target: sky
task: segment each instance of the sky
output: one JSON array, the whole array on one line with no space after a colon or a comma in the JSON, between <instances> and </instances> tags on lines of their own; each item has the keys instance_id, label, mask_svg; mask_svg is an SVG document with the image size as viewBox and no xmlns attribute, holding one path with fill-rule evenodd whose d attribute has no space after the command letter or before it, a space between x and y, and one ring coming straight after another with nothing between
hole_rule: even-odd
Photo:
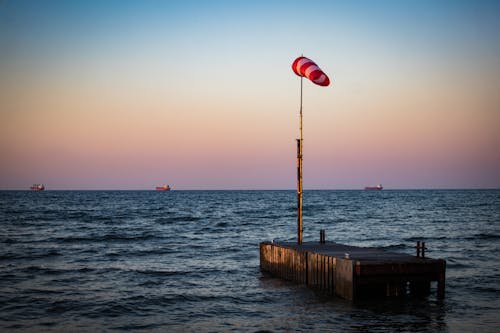
<instances>
[{"instance_id":1,"label":"sky","mask_svg":"<svg viewBox=\"0 0 500 333\"><path fill-rule=\"evenodd\" d=\"M296 142L299 133L300 79L290 68L294 59L302 54L314 60L330 77L332 84L324 88L304 80L303 95L304 133L304 189L357 189L381 183L388 189L425 188L500 188L500 2L494 1L185 1L18 1L0 1L0 189L27 189L32 183L44 183L48 189L152 189L155 185L170 184L175 189L294 189L296 185Z\"/></svg>"}]
</instances>

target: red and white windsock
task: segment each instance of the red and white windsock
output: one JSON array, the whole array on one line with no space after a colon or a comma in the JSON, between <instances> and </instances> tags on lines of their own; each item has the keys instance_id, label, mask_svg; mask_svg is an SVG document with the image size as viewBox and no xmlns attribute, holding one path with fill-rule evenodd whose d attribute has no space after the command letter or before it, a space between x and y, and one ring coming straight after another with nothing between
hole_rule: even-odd
<instances>
[{"instance_id":1,"label":"red and white windsock","mask_svg":"<svg viewBox=\"0 0 500 333\"><path fill-rule=\"evenodd\" d=\"M307 78L317 85L323 86L327 86L331 83L328 77L312 60L302 56L295 59L292 65L292 68L296 75Z\"/></svg>"}]
</instances>

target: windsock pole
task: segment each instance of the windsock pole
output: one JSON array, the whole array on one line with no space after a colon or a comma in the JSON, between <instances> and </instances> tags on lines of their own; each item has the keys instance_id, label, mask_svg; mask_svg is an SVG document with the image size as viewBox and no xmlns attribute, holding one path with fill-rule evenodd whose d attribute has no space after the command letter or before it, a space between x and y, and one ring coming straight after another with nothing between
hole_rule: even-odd
<instances>
[{"instance_id":1,"label":"windsock pole","mask_svg":"<svg viewBox=\"0 0 500 333\"><path fill-rule=\"evenodd\" d=\"M295 74L301 77L300 90L300 137L297 141L297 190L298 212L297 216L298 232L298 245L302 245L303 227L303 222L302 218L303 208L303 181L302 177L303 157L303 119L302 108L303 86L303 78L305 77L315 84L321 86L328 86L330 83L328 76L311 60L301 55L300 57L296 58L292 64L292 69Z\"/></svg>"},{"instance_id":2,"label":"windsock pole","mask_svg":"<svg viewBox=\"0 0 500 333\"><path fill-rule=\"evenodd\" d=\"M302 245L303 231L303 222L302 218L303 204L303 197L302 199L303 192L302 171L303 157L302 152L303 132L302 128L303 124L302 121L303 117L302 112L302 102L303 82L303 78L301 75L300 94L300 113L299 111L300 119L300 137L297 141L297 188L298 210L297 222L298 224L298 245Z\"/></svg>"}]
</instances>

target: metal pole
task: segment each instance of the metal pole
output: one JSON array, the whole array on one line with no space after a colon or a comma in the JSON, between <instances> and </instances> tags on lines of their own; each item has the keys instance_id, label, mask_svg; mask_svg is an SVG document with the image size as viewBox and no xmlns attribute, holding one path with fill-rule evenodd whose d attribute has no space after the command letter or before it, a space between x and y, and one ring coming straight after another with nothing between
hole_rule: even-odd
<instances>
[{"instance_id":1,"label":"metal pole","mask_svg":"<svg viewBox=\"0 0 500 333\"><path fill-rule=\"evenodd\" d=\"M302 245L303 225L302 215L303 205L303 201L302 197L303 193L302 176L302 171L303 157L302 153L303 133L302 126L303 128L302 119L303 119L302 112L302 103L303 81L303 77L301 77L300 94L300 139L297 140L297 162L298 170L297 174L298 178L297 190L298 198L298 215L297 219L298 225L298 245Z\"/></svg>"}]
</instances>

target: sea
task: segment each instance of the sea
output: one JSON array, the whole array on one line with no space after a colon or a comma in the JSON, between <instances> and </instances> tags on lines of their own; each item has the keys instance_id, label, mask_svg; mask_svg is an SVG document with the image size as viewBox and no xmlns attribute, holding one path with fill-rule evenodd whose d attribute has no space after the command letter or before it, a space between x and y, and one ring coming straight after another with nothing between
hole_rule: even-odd
<instances>
[{"instance_id":1,"label":"sea","mask_svg":"<svg viewBox=\"0 0 500 333\"><path fill-rule=\"evenodd\" d=\"M388 251L414 254L416 241L426 241L427 256L447 260L445 300L436 299L434 283L432 295L417 298L373 299L351 302L338 297L328 297L306 287L272 277L259 270L259 243L263 241L296 241L296 193L292 191L47 191L38 192L22 191L0 191L0 332L320 332L500 332L500 190L305 190L304 195L304 241L319 241L319 230L325 229L327 240L350 245L380 247Z\"/></svg>"}]
</instances>

